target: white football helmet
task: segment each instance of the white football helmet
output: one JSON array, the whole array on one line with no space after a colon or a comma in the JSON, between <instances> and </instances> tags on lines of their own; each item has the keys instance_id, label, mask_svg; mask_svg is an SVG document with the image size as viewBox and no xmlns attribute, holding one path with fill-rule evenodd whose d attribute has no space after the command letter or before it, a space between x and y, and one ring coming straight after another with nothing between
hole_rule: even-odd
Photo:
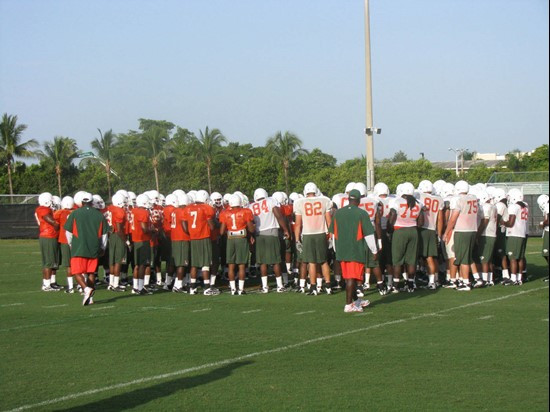
<instances>
[{"instance_id":1,"label":"white football helmet","mask_svg":"<svg viewBox=\"0 0 550 412\"><path fill-rule=\"evenodd\" d=\"M134 192L130 191L128 191L128 205L132 206L136 206L136 202L137 196Z\"/></svg>"},{"instance_id":2,"label":"white football helmet","mask_svg":"<svg viewBox=\"0 0 550 412\"><path fill-rule=\"evenodd\" d=\"M433 193L434 185L428 180L424 180L420 182L418 186L418 191L422 193L426 193L431 194Z\"/></svg>"},{"instance_id":3,"label":"white football helmet","mask_svg":"<svg viewBox=\"0 0 550 412\"><path fill-rule=\"evenodd\" d=\"M282 205L284 201L284 197L282 192L276 192L271 196L281 205Z\"/></svg>"},{"instance_id":4,"label":"white football helmet","mask_svg":"<svg viewBox=\"0 0 550 412\"><path fill-rule=\"evenodd\" d=\"M541 194L537 199L537 203L540 209L543 210L546 204L548 204L549 200L549 196L545 194Z\"/></svg>"},{"instance_id":5,"label":"white football helmet","mask_svg":"<svg viewBox=\"0 0 550 412\"><path fill-rule=\"evenodd\" d=\"M355 183L354 188L355 189L359 191L362 197L368 196L367 195L367 191L368 193L367 187L364 183L360 182L356 182L358 183Z\"/></svg>"},{"instance_id":6,"label":"white football helmet","mask_svg":"<svg viewBox=\"0 0 550 412\"><path fill-rule=\"evenodd\" d=\"M118 192L112 196L112 197L111 201L114 206L122 208L126 205L126 202L123 194Z\"/></svg>"},{"instance_id":7,"label":"white football helmet","mask_svg":"<svg viewBox=\"0 0 550 412\"><path fill-rule=\"evenodd\" d=\"M249 200L249 198L245 195L244 194L242 195L243 201L242 206L244 207L248 207L250 203Z\"/></svg>"},{"instance_id":8,"label":"white football helmet","mask_svg":"<svg viewBox=\"0 0 550 412\"><path fill-rule=\"evenodd\" d=\"M198 190L197 193L195 197L195 202L198 203L207 203L209 200L209 196L207 191L203 190Z\"/></svg>"},{"instance_id":9,"label":"white football helmet","mask_svg":"<svg viewBox=\"0 0 550 412\"><path fill-rule=\"evenodd\" d=\"M222 202L223 204L228 205L229 203L229 198L230 198L232 194L228 193L224 194Z\"/></svg>"},{"instance_id":10,"label":"white football helmet","mask_svg":"<svg viewBox=\"0 0 550 412\"><path fill-rule=\"evenodd\" d=\"M101 196L97 194L94 194L92 197L92 203L93 207L100 210L105 208L105 203Z\"/></svg>"},{"instance_id":11,"label":"white football helmet","mask_svg":"<svg viewBox=\"0 0 550 412\"><path fill-rule=\"evenodd\" d=\"M388 187L385 183L381 182L375 185L373 189L373 193L374 195L380 197L378 196L384 195L389 196L390 192Z\"/></svg>"},{"instance_id":12,"label":"white football helmet","mask_svg":"<svg viewBox=\"0 0 550 412\"><path fill-rule=\"evenodd\" d=\"M445 199L446 198L448 198L454 195L455 186L451 183L445 183L440 190L439 195Z\"/></svg>"},{"instance_id":13,"label":"white football helmet","mask_svg":"<svg viewBox=\"0 0 550 412\"><path fill-rule=\"evenodd\" d=\"M440 179L440 180L435 181L433 184L433 192L431 193L439 195L440 192L443 187L446 183L445 181Z\"/></svg>"},{"instance_id":14,"label":"white football helmet","mask_svg":"<svg viewBox=\"0 0 550 412\"><path fill-rule=\"evenodd\" d=\"M173 191L172 194L174 194L177 198L178 196L178 195L182 194L186 194L184 193L186 192L181 189L177 189Z\"/></svg>"},{"instance_id":15,"label":"white football helmet","mask_svg":"<svg viewBox=\"0 0 550 412\"><path fill-rule=\"evenodd\" d=\"M222 206L223 196L218 192L213 192L210 196L210 198L215 206L217 207L221 207Z\"/></svg>"},{"instance_id":16,"label":"white football helmet","mask_svg":"<svg viewBox=\"0 0 550 412\"><path fill-rule=\"evenodd\" d=\"M299 200L299 196L298 193L294 192L293 192L289 195L289 199L290 203L294 203L298 198Z\"/></svg>"},{"instance_id":17,"label":"white football helmet","mask_svg":"<svg viewBox=\"0 0 550 412\"><path fill-rule=\"evenodd\" d=\"M458 194L464 193L465 194L469 193L470 186L466 181L462 180L459 180L455 185L455 193Z\"/></svg>"},{"instance_id":18,"label":"white football helmet","mask_svg":"<svg viewBox=\"0 0 550 412\"><path fill-rule=\"evenodd\" d=\"M233 194L229 196L228 203L230 207L241 207L242 205L242 201L241 197L237 194Z\"/></svg>"},{"instance_id":19,"label":"white football helmet","mask_svg":"<svg viewBox=\"0 0 550 412\"><path fill-rule=\"evenodd\" d=\"M259 188L254 191L254 200L255 202L262 199L266 199L268 198L268 194L266 190L262 188Z\"/></svg>"},{"instance_id":20,"label":"white football helmet","mask_svg":"<svg viewBox=\"0 0 550 412\"><path fill-rule=\"evenodd\" d=\"M348 194L349 194L350 191L354 189L355 183L356 182L351 182L347 184L345 188L345 193Z\"/></svg>"},{"instance_id":21,"label":"white football helmet","mask_svg":"<svg viewBox=\"0 0 550 412\"><path fill-rule=\"evenodd\" d=\"M170 195L167 195L165 200L167 205L175 207L179 207L179 204L177 196L173 194L168 194Z\"/></svg>"},{"instance_id":22,"label":"white football helmet","mask_svg":"<svg viewBox=\"0 0 550 412\"><path fill-rule=\"evenodd\" d=\"M492 200L492 198L490 194L485 190L481 190L476 193L476 195L480 204L483 204L488 202Z\"/></svg>"},{"instance_id":23,"label":"white football helmet","mask_svg":"<svg viewBox=\"0 0 550 412\"><path fill-rule=\"evenodd\" d=\"M158 204L159 200L159 192L156 190L150 190L144 193L145 194L149 197L150 202L152 202L152 204Z\"/></svg>"},{"instance_id":24,"label":"white football helmet","mask_svg":"<svg viewBox=\"0 0 550 412\"><path fill-rule=\"evenodd\" d=\"M158 199L158 201L157 205L161 206L165 206L166 202L165 204L165 196L163 194L159 194Z\"/></svg>"},{"instance_id":25,"label":"white football helmet","mask_svg":"<svg viewBox=\"0 0 550 412\"><path fill-rule=\"evenodd\" d=\"M304 187L303 193L305 197L306 196L312 193L316 195L317 195L318 189L317 185L315 183L311 182L308 182Z\"/></svg>"},{"instance_id":26,"label":"white football helmet","mask_svg":"<svg viewBox=\"0 0 550 412\"><path fill-rule=\"evenodd\" d=\"M151 204L151 201L147 194L143 193L143 194L138 195L136 199L136 205L137 207L146 208L150 208Z\"/></svg>"},{"instance_id":27,"label":"white football helmet","mask_svg":"<svg viewBox=\"0 0 550 412\"><path fill-rule=\"evenodd\" d=\"M128 198L128 191L127 191L123 189L119 189L115 194L121 194L126 198Z\"/></svg>"},{"instance_id":28,"label":"white football helmet","mask_svg":"<svg viewBox=\"0 0 550 412\"><path fill-rule=\"evenodd\" d=\"M74 207L74 201L72 197L70 196L65 196L61 201L61 205L62 209L72 210Z\"/></svg>"},{"instance_id":29,"label":"white football helmet","mask_svg":"<svg viewBox=\"0 0 550 412\"><path fill-rule=\"evenodd\" d=\"M55 210L59 210L61 207L61 199L59 196L53 195L52 198L52 208Z\"/></svg>"},{"instance_id":30,"label":"white football helmet","mask_svg":"<svg viewBox=\"0 0 550 412\"><path fill-rule=\"evenodd\" d=\"M508 198L511 204L515 204L519 202L523 202L524 197L522 191L516 188L514 188L509 190L508 194Z\"/></svg>"},{"instance_id":31,"label":"white football helmet","mask_svg":"<svg viewBox=\"0 0 550 412\"><path fill-rule=\"evenodd\" d=\"M82 191L80 191L75 194L74 199L75 204L79 207L82 207L83 202L84 203L91 202L93 199L92 194L88 192Z\"/></svg>"},{"instance_id":32,"label":"white football helmet","mask_svg":"<svg viewBox=\"0 0 550 412\"><path fill-rule=\"evenodd\" d=\"M186 206L194 202L194 201L189 194L181 193L180 193L175 197L177 197L178 207Z\"/></svg>"},{"instance_id":33,"label":"white football helmet","mask_svg":"<svg viewBox=\"0 0 550 412\"><path fill-rule=\"evenodd\" d=\"M51 207L53 203L53 196L48 192L43 192L45 193L40 194L38 200L39 205L42 206L47 207Z\"/></svg>"},{"instance_id":34,"label":"white football helmet","mask_svg":"<svg viewBox=\"0 0 550 412\"><path fill-rule=\"evenodd\" d=\"M403 192L403 184L398 184L396 188L396 197L400 198L402 196Z\"/></svg>"},{"instance_id":35,"label":"white football helmet","mask_svg":"<svg viewBox=\"0 0 550 412\"><path fill-rule=\"evenodd\" d=\"M408 195L413 196L415 191L414 186L413 184L409 182L406 182L401 184L401 195Z\"/></svg>"}]
</instances>

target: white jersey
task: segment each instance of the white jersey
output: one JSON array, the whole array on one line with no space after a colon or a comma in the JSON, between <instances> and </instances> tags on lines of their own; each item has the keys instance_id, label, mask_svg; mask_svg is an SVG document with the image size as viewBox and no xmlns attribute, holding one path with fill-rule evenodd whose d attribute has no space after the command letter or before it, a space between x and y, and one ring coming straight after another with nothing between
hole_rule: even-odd
<instances>
[{"instance_id":1,"label":"white jersey","mask_svg":"<svg viewBox=\"0 0 550 412\"><path fill-rule=\"evenodd\" d=\"M507 205L502 202L497 202L496 206L498 215L501 216L501 221L508 221L509 217ZM504 227L500 227L501 234L506 232L506 228Z\"/></svg>"},{"instance_id":2,"label":"white jersey","mask_svg":"<svg viewBox=\"0 0 550 412\"><path fill-rule=\"evenodd\" d=\"M438 196L430 194L424 193L420 193L419 200L424 212L424 222L423 229L436 230L437 228L437 224L438 216L440 212L444 207L444 202L442 198Z\"/></svg>"},{"instance_id":3,"label":"white jersey","mask_svg":"<svg viewBox=\"0 0 550 412\"><path fill-rule=\"evenodd\" d=\"M460 212L454 228L454 232L477 232L478 226L478 211L479 207L477 198L473 195L468 195L462 194L451 199L450 207L451 211L458 211Z\"/></svg>"},{"instance_id":4,"label":"white jersey","mask_svg":"<svg viewBox=\"0 0 550 412\"><path fill-rule=\"evenodd\" d=\"M382 230L386 230L387 228L387 224L389 215L391 210L390 207L390 200L392 199L385 197L387 198L378 198L379 203L382 210L380 222Z\"/></svg>"},{"instance_id":5,"label":"white jersey","mask_svg":"<svg viewBox=\"0 0 550 412\"><path fill-rule=\"evenodd\" d=\"M278 222L273 212L273 208L280 206L278 202L273 198L269 197L267 198L253 203L249 205L249 209L251 209L254 215L254 222L256 226L256 233L260 233L268 230L277 229L280 227Z\"/></svg>"},{"instance_id":6,"label":"white jersey","mask_svg":"<svg viewBox=\"0 0 550 412\"><path fill-rule=\"evenodd\" d=\"M528 224L529 211L527 207L522 207L518 204L513 204L508 207L509 216L515 215L516 217L514 225L511 227L506 228L506 237L516 237L525 238Z\"/></svg>"},{"instance_id":7,"label":"white jersey","mask_svg":"<svg viewBox=\"0 0 550 412\"><path fill-rule=\"evenodd\" d=\"M397 197L390 201L390 208L396 211L397 217L394 226L397 230L398 228L417 227L417 218L419 217L421 210L420 204L417 201L415 205L411 210L408 206L407 200L401 197Z\"/></svg>"},{"instance_id":8,"label":"white jersey","mask_svg":"<svg viewBox=\"0 0 550 412\"><path fill-rule=\"evenodd\" d=\"M313 197L308 197L297 199L294 204L294 214L302 216L302 234L307 235L326 233L328 233L328 228L326 222L326 213L331 211L332 206L332 202L328 197L322 196L317 196Z\"/></svg>"},{"instance_id":9,"label":"white jersey","mask_svg":"<svg viewBox=\"0 0 550 412\"><path fill-rule=\"evenodd\" d=\"M374 226L375 217L379 206L379 199L372 197L366 196L368 197L362 197L360 200L359 208L365 210L369 215L371 222Z\"/></svg>"},{"instance_id":10,"label":"white jersey","mask_svg":"<svg viewBox=\"0 0 550 412\"><path fill-rule=\"evenodd\" d=\"M496 237L497 229L497 211L496 207L490 203L484 203L482 206L483 218L489 220L486 227L481 236L492 237Z\"/></svg>"},{"instance_id":11,"label":"white jersey","mask_svg":"<svg viewBox=\"0 0 550 412\"><path fill-rule=\"evenodd\" d=\"M349 203L349 196L346 194L341 193L333 196L332 201L336 207L337 209L341 209Z\"/></svg>"}]
</instances>

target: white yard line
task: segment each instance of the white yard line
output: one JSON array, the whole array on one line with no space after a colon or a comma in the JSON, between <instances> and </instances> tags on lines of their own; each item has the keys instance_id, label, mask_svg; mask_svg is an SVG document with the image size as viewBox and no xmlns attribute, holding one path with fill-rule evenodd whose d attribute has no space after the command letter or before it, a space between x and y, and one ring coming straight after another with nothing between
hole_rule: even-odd
<instances>
[{"instance_id":1,"label":"white yard line","mask_svg":"<svg viewBox=\"0 0 550 412\"><path fill-rule=\"evenodd\" d=\"M10 307L24 305L24 303L12 303L10 304L4 304L0 306L2 307Z\"/></svg>"},{"instance_id":2,"label":"white yard line","mask_svg":"<svg viewBox=\"0 0 550 412\"><path fill-rule=\"evenodd\" d=\"M42 306L44 308L54 308L65 307L69 305L67 304L60 304L58 305Z\"/></svg>"},{"instance_id":3,"label":"white yard line","mask_svg":"<svg viewBox=\"0 0 550 412\"><path fill-rule=\"evenodd\" d=\"M203 309L199 309L190 311L193 313L202 312L209 311L212 309L210 308L205 308Z\"/></svg>"},{"instance_id":4,"label":"white yard line","mask_svg":"<svg viewBox=\"0 0 550 412\"><path fill-rule=\"evenodd\" d=\"M381 323L329 335L319 337L303 341L293 344L257 352L248 353L241 356L204 364L164 374L146 377L127 382L121 383L115 385L102 387L82 392L71 394L37 403L24 405L9 411L10 412L22 411L34 408L38 408L95 394L125 388L131 386L183 375L201 370L220 366L268 354L283 352L300 347L309 345L313 343L324 341L383 327L420 319L437 316L436 315L475 306L495 302L549 288L546 286L491 299L474 302L434 312L426 313L415 316Z\"/></svg>"},{"instance_id":5,"label":"white yard line","mask_svg":"<svg viewBox=\"0 0 550 412\"><path fill-rule=\"evenodd\" d=\"M478 318L478 320L487 320L492 318L495 316L489 315L485 316L483 316Z\"/></svg>"},{"instance_id":6,"label":"white yard line","mask_svg":"<svg viewBox=\"0 0 550 412\"><path fill-rule=\"evenodd\" d=\"M317 311L313 310L311 311L307 311L295 313L295 315L302 315L307 314L314 313Z\"/></svg>"},{"instance_id":7,"label":"white yard line","mask_svg":"<svg viewBox=\"0 0 550 412\"><path fill-rule=\"evenodd\" d=\"M90 309L96 311L98 310L102 310L109 309L116 307L113 305L109 306L104 306L94 307Z\"/></svg>"},{"instance_id":8,"label":"white yard line","mask_svg":"<svg viewBox=\"0 0 550 412\"><path fill-rule=\"evenodd\" d=\"M256 310L242 311L241 313L245 314L254 313L262 311L262 309L254 309Z\"/></svg>"}]
</instances>

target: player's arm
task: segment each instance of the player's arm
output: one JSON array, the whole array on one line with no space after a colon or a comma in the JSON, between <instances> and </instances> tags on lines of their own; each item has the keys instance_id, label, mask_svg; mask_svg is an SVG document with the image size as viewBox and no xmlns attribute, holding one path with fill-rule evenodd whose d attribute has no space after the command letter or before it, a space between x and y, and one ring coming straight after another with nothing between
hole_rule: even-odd
<instances>
[{"instance_id":1,"label":"player's arm","mask_svg":"<svg viewBox=\"0 0 550 412\"><path fill-rule=\"evenodd\" d=\"M59 229L59 225L58 222L54 219L52 215L46 215L44 216L43 217L44 221L45 221L50 224L57 230Z\"/></svg>"},{"instance_id":2,"label":"player's arm","mask_svg":"<svg viewBox=\"0 0 550 412\"><path fill-rule=\"evenodd\" d=\"M281 212L280 208L278 206L274 206L272 210L280 226L283 230L284 234L286 238L290 239L290 234L286 220Z\"/></svg>"},{"instance_id":3,"label":"player's arm","mask_svg":"<svg viewBox=\"0 0 550 412\"><path fill-rule=\"evenodd\" d=\"M475 236L479 239L486 228L488 224L489 220L488 218L483 218L480 222L478 228L477 235Z\"/></svg>"},{"instance_id":4,"label":"player's arm","mask_svg":"<svg viewBox=\"0 0 550 412\"><path fill-rule=\"evenodd\" d=\"M256 230L256 226L253 220L251 220L247 222L247 232L250 234L254 234Z\"/></svg>"},{"instance_id":5,"label":"player's arm","mask_svg":"<svg viewBox=\"0 0 550 412\"><path fill-rule=\"evenodd\" d=\"M122 240L124 242L126 242L126 234L124 228L124 223L122 222L118 222L114 224L116 224L117 234Z\"/></svg>"},{"instance_id":6,"label":"player's arm","mask_svg":"<svg viewBox=\"0 0 550 412\"><path fill-rule=\"evenodd\" d=\"M397 214L395 210L396 209L390 209L390 211L388 217L388 232L393 232L395 223L397 218Z\"/></svg>"},{"instance_id":7,"label":"player's arm","mask_svg":"<svg viewBox=\"0 0 550 412\"><path fill-rule=\"evenodd\" d=\"M332 216L331 210L333 209L328 209L326 213L325 214L325 218L326 226L327 228L331 226Z\"/></svg>"},{"instance_id":8,"label":"player's arm","mask_svg":"<svg viewBox=\"0 0 550 412\"><path fill-rule=\"evenodd\" d=\"M423 208L420 208L420 210L419 214L417 218L417 227L423 227L425 221L425 217Z\"/></svg>"},{"instance_id":9,"label":"player's arm","mask_svg":"<svg viewBox=\"0 0 550 412\"><path fill-rule=\"evenodd\" d=\"M301 237L302 226L303 222L302 221L302 217L300 214L296 214L295 219L294 233L296 241L300 241Z\"/></svg>"},{"instance_id":10,"label":"player's arm","mask_svg":"<svg viewBox=\"0 0 550 412\"><path fill-rule=\"evenodd\" d=\"M516 215L514 214L510 214L509 216L509 220L507 221L501 221L501 226L507 227L509 228L513 227L516 221Z\"/></svg>"},{"instance_id":11,"label":"player's arm","mask_svg":"<svg viewBox=\"0 0 550 412\"><path fill-rule=\"evenodd\" d=\"M223 222L221 222L220 227L220 236L224 236L227 230L226 224Z\"/></svg>"},{"instance_id":12,"label":"player's arm","mask_svg":"<svg viewBox=\"0 0 550 412\"><path fill-rule=\"evenodd\" d=\"M436 227L437 234L439 238L441 238L443 234L444 230L444 214L443 210L440 210L438 213Z\"/></svg>"},{"instance_id":13,"label":"player's arm","mask_svg":"<svg viewBox=\"0 0 550 412\"><path fill-rule=\"evenodd\" d=\"M207 223L211 231L214 231L216 227L215 219L213 217L209 219L208 218Z\"/></svg>"},{"instance_id":14,"label":"player's arm","mask_svg":"<svg viewBox=\"0 0 550 412\"><path fill-rule=\"evenodd\" d=\"M453 210L451 213L447 227L444 236L444 242L449 243L451 239L452 234L457 221L460 214L460 210Z\"/></svg>"}]
</instances>

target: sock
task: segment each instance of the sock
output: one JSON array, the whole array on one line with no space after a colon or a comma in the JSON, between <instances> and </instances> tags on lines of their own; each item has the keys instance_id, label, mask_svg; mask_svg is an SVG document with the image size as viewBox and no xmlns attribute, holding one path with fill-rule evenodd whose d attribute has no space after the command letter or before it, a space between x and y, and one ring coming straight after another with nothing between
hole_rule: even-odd
<instances>
[{"instance_id":1,"label":"sock","mask_svg":"<svg viewBox=\"0 0 550 412\"><path fill-rule=\"evenodd\" d=\"M515 274L511 274L511 278L512 282L516 282L517 280L517 275Z\"/></svg>"},{"instance_id":2,"label":"sock","mask_svg":"<svg viewBox=\"0 0 550 412\"><path fill-rule=\"evenodd\" d=\"M435 275L433 274L429 274L429 283L431 284L435 283Z\"/></svg>"},{"instance_id":3,"label":"sock","mask_svg":"<svg viewBox=\"0 0 550 412\"><path fill-rule=\"evenodd\" d=\"M191 289L196 289L197 286L196 285L197 280L192 278L190 278L190 285ZM187 280L187 275L186 278Z\"/></svg>"},{"instance_id":4,"label":"sock","mask_svg":"<svg viewBox=\"0 0 550 412\"><path fill-rule=\"evenodd\" d=\"M137 278L133 278L133 288L137 290L139 290L139 283Z\"/></svg>"},{"instance_id":5,"label":"sock","mask_svg":"<svg viewBox=\"0 0 550 412\"><path fill-rule=\"evenodd\" d=\"M482 280L486 282L488 281L488 273L482 272Z\"/></svg>"},{"instance_id":6,"label":"sock","mask_svg":"<svg viewBox=\"0 0 550 412\"><path fill-rule=\"evenodd\" d=\"M115 287L119 287L119 280L120 280L119 276L113 275L109 275L112 276L113 281L112 285Z\"/></svg>"},{"instance_id":7,"label":"sock","mask_svg":"<svg viewBox=\"0 0 550 412\"><path fill-rule=\"evenodd\" d=\"M144 275L143 284L145 286L149 286L150 282L150 275Z\"/></svg>"},{"instance_id":8,"label":"sock","mask_svg":"<svg viewBox=\"0 0 550 412\"><path fill-rule=\"evenodd\" d=\"M55 284L56 282L56 275L54 274L52 274L50 280L50 284Z\"/></svg>"},{"instance_id":9,"label":"sock","mask_svg":"<svg viewBox=\"0 0 550 412\"><path fill-rule=\"evenodd\" d=\"M205 288L208 289L210 288L210 279L207 279L203 281Z\"/></svg>"},{"instance_id":10,"label":"sock","mask_svg":"<svg viewBox=\"0 0 550 412\"><path fill-rule=\"evenodd\" d=\"M488 281L491 282L493 281L493 272L489 272L488 275Z\"/></svg>"},{"instance_id":11,"label":"sock","mask_svg":"<svg viewBox=\"0 0 550 412\"><path fill-rule=\"evenodd\" d=\"M502 276L504 279L508 279L510 278L509 271L508 269L503 269L502 272Z\"/></svg>"},{"instance_id":12,"label":"sock","mask_svg":"<svg viewBox=\"0 0 550 412\"><path fill-rule=\"evenodd\" d=\"M114 275L109 275L109 286L113 286L114 284Z\"/></svg>"},{"instance_id":13,"label":"sock","mask_svg":"<svg viewBox=\"0 0 550 412\"><path fill-rule=\"evenodd\" d=\"M68 277L67 278L68 288L71 289L75 288L74 287L74 277L72 276Z\"/></svg>"},{"instance_id":14,"label":"sock","mask_svg":"<svg viewBox=\"0 0 550 412\"><path fill-rule=\"evenodd\" d=\"M211 286L214 286L215 284L216 279L217 275L212 275L211 274L210 279Z\"/></svg>"},{"instance_id":15,"label":"sock","mask_svg":"<svg viewBox=\"0 0 550 412\"><path fill-rule=\"evenodd\" d=\"M175 287L178 289L182 289L183 287L183 279L179 280L181 279L176 279L175 283Z\"/></svg>"},{"instance_id":16,"label":"sock","mask_svg":"<svg viewBox=\"0 0 550 412\"><path fill-rule=\"evenodd\" d=\"M276 283L278 288L282 288L284 287L283 285L283 281L281 276L277 277L276 278Z\"/></svg>"},{"instance_id":17,"label":"sock","mask_svg":"<svg viewBox=\"0 0 550 412\"><path fill-rule=\"evenodd\" d=\"M239 280L239 290L243 291L244 289L245 281L243 280Z\"/></svg>"},{"instance_id":18,"label":"sock","mask_svg":"<svg viewBox=\"0 0 550 412\"><path fill-rule=\"evenodd\" d=\"M51 280L49 279L43 279L43 287L45 287L45 288L50 286L50 284Z\"/></svg>"},{"instance_id":19,"label":"sock","mask_svg":"<svg viewBox=\"0 0 550 412\"><path fill-rule=\"evenodd\" d=\"M190 275L188 272L185 276L185 283L188 284L196 282L196 278L194 282L190 277Z\"/></svg>"},{"instance_id":20,"label":"sock","mask_svg":"<svg viewBox=\"0 0 550 412\"><path fill-rule=\"evenodd\" d=\"M451 279L451 276L449 271L447 271L446 274L446 279L448 283Z\"/></svg>"},{"instance_id":21,"label":"sock","mask_svg":"<svg viewBox=\"0 0 550 412\"><path fill-rule=\"evenodd\" d=\"M405 281L408 281L408 275L407 273L403 273L402 276Z\"/></svg>"},{"instance_id":22,"label":"sock","mask_svg":"<svg viewBox=\"0 0 550 412\"><path fill-rule=\"evenodd\" d=\"M144 287L144 279L138 279L138 290L140 290L141 291Z\"/></svg>"},{"instance_id":23,"label":"sock","mask_svg":"<svg viewBox=\"0 0 550 412\"><path fill-rule=\"evenodd\" d=\"M230 287L231 290L235 290L236 289L235 280L231 280L229 281Z\"/></svg>"},{"instance_id":24,"label":"sock","mask_svg":"<svg viewBox=\"0 0 550 412\"><path fill-rule=\"evenodd\" d=\"M262 286L263 288L267 288L268 284L268 280L267 276L262 276L261 278Z\"/></svg>"},{"instance_id":25,"label":"sock","mask_svg":"<svg viewBox=\"0 0 550 412\"><path fill-rule=\"evenodd\" d=\"M387 282L388 286L393 286L393 276L391 275L387 275Z\"/></svg>"},{"instance_id":26,"label":"sock","mask_svg":"<svg viewBox=\"0 0 550 412\"><path fill-rule=\"evenodd\" d=\"M518 282L522 282L523 273L522 275L522 273L518 273L517 276L517 280Z\"/></svg>"},{"instance_id":27,"label":"sock","mask_svg":"<svg viewBox=\"0 0 550 412\"><path fill-rule=\"evenodd\" d=\"M165 284L168 285L170 285L172 282L172 276L171 276L167 274L166 275L166 280ZM182 282L183 284L183 279L181 280Z\"/></svg>"},{"instance_id":28,"label":"sock","mask_svg":"<svg viewBox=\"0 0 550 412\"><path fill-rule=\"evenodd\" d=\"M475 281L479 280L479 273L477 272L475 273L473 273L474 280L477 280Z\"/></svg>"},{"instance_id":29,"label":"sock","mask_svg":"<svg viewBox=\"0 0 550 412\"><path fill-rule=\"evenodd\" d=\"M338 282L340 282L342 279L341 275L335 275L335 280Z\"/></svg>"},{"instance_id":30,"label":"sock","mask_svg":"<svg viewBox=\"0 0 550 412\"><path fill-rule=\"evenodd\" d=\"M282 273L282 277L283 283L284 285L288 284L288 273L284 272L286 273Z\"/></svg>"},{"instance_id":31,"label":"sock","mask_svg":"<svg viewBox=\"0 0 550 412\"><path fill-rule=\"evenodd\" d=\"M161 282L162 280L162 273L160 272L156 272L156 279L157 283Z\"/></svg>"},{"instance_id":32,"label":"sock","mask_svg":"<svg viewBox=\"0 0 550 412\"><path fill-rule=\"evenodd\" d=\"M469 278L465 279L461 279L462 281L465 285L469 285L470 283L470 282Z\"/></svg>"},{"instance_id":33,"label":"sock","mask_svg":"<svg viewBox=\"0 0 550 412\"><path fill-rule=\"evenodd\" d=\"M300 288L305 288L306 284L306 279L299 279L299 284Z\"/></svg>"},{"instance_id":34,"label":"sock","mask_svg":"<svg viewBox=\"0 0 550 412\"><path fill-rule=\"evenodd\" d=\"M86 283L88 282L88 274L83 274L85 284Z\"/></svg>"},{"instance_id":35,"label":"sock","mask_svg":"<svg viewBox=\"0 0 550 412\"><path fill-rule=\"evenodd\" d=\"M316 278L316 285L319 290L322 287L323 279L321 278Z\"/></svg>"},{"instance_id":36,"label":"sock","mask_svg":"<svg viewBox=\"0 0 550 412\"><path fill-rule=\"evenodd\" d=\"M289 263L286 263L287 274L291 273L291 265L293 264Z\"/></svg>"}]
</instances>

